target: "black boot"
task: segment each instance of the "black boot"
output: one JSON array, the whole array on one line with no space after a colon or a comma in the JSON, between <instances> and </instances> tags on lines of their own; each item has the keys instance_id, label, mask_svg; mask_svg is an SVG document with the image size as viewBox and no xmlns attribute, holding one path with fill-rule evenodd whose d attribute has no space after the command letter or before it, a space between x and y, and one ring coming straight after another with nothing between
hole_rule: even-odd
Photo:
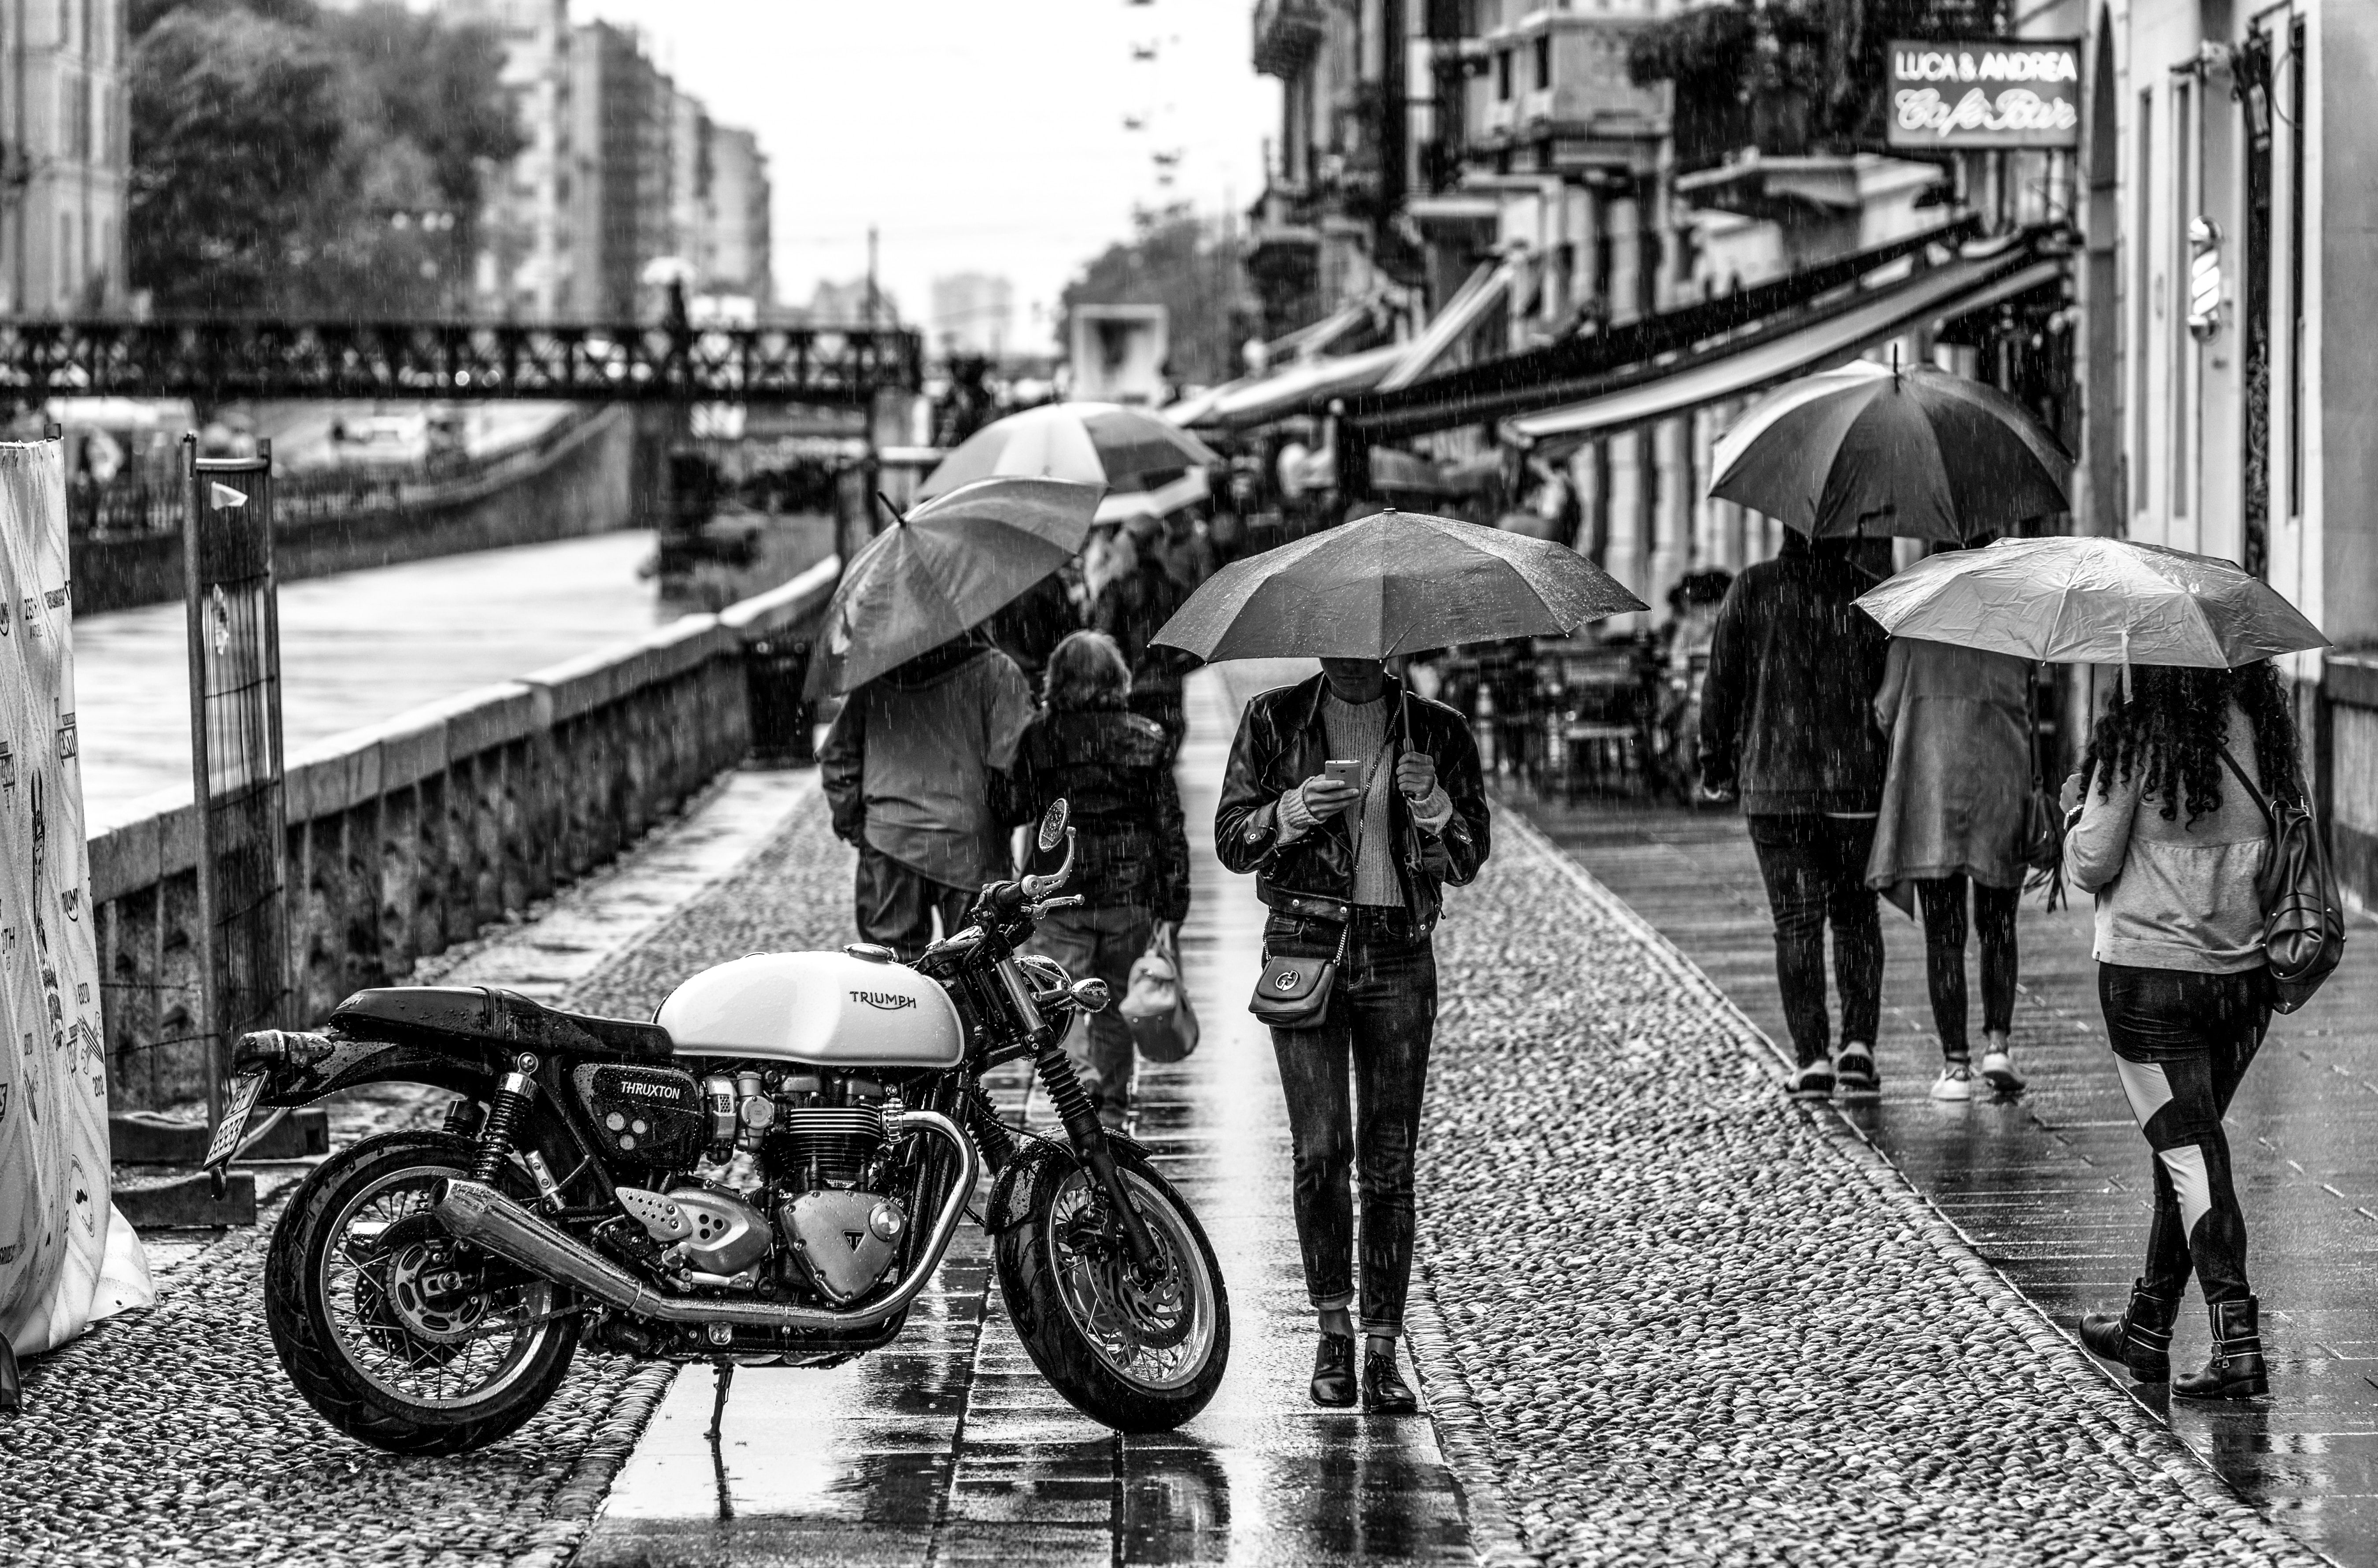
<instances>
[{"instance_id":1,"label":"black boot","mask_svg":"<svg viewBox=\"0 0 2378 1568\"><path fill-rule=\"evenodd\" d=\"M2135 1381L2145 1383L2164 1383L2171 1375L2168 1352L2180 1294L2156 1295L2142 1280L2135 1282L2127 1309L2120 1315L2091 1313L2080 1320L2079 1333L2085 1349L2105 1359L2123 1363Z\"/></svg>"},{"instance_id":2,"label":"black boot","mask_svg":"<svg viewBox=\"0 0 2378 1568\"><path fill-rule=\"evenodd\" d=\"M2267 1393L2266 1369L2258 1323L2257 1298L2250 1297L2210 1304L2209 1312L2214 1342L2212 1357L2201 1371L2175 1376L2170 1386L2173 1396L2198 1399L2251 1398Z\"/></svg>"},{"instance_id":3,"label":"black boot","mask_svg":"<svg viewBox=\"0 0 2378 1568\"><path fill-rule=\"evenodd\" d=\"M1391 1352L1365 1355L1363 1383L1363 1406L1366 1412L1393 1415L1412 1415L1418 1411L1418 1399L1399 1374L1395 1355Z\"/></svg>"},{"instance_id":4,"label":"black boot","mask_svg":"<svg viewBox=\"0 0 2378 1568\"><path fill-rule=\"evenodd\" d=\"M1311 1398L1315 1405L1330 1407L1350 1407L1356 1400L1353 1336L1326 1332L1320 1334L1310 1387Z\"/></svg>"}]
</instances>

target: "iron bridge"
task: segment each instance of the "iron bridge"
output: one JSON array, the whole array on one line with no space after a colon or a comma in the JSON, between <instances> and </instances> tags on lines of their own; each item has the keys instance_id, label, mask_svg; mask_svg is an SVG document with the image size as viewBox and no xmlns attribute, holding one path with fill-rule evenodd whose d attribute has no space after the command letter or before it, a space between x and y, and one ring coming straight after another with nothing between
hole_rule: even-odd
<instances>
[{"instance_id":1,"label":"iron bridge","mask_svg":"<svg viewBox=\"0 0 2378 1568\"><path fill-rule=\"evenodd\" d=\"M234 398L513 398L599 402L793 404L865 406L881 388L914 390L922 385L922 341L913 330L618 324L538 324L440 321L381 321L0 320L0 398L25 403L72 395L186 396L210 402Z\"/></svg>"}]
</instances>

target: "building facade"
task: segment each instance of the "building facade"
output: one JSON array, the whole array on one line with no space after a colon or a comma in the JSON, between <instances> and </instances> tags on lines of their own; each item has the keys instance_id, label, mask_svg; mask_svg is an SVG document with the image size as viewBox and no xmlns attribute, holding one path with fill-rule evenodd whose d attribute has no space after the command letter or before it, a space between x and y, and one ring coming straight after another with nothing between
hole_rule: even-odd
<instances>
[{"instance_id":1,"label":"building facade","mask_svg":"<svg viewBox=\"0 0 2378 1568\"><path fill-rule=\"evenodd\" d=\"M476 226L473 289L474 308L483 315L526 320L552 320L570 296L577 246L571 206L570 30L565 0L446 0L439 14L450 23L488 27L499 36L504 53L502 85L527 146L506 164L490 172L486 180Z\"/></svg>"},{"instance_id":2,"label":"building facade","mask_svg":"<svg viewBox=\"0 0 2378 1568\"><path fill-rule=\"evenodd\" d=\"M929 328L929 341L945 356L967 355L999 358L1014 341L1014 288L1005 276L967 272L934 278L931 289L932 319Z\"/></svg>"},{"instance_id":3,"label":"building facade","mask_svg":"<svg viewBox=\"0 0 2378 1568\"><path fill-rule=\"evenodd\" d=\"M570 289L558 304L565 316L601 320L621 320L652 316L660 290L643 282L650 264L674 253L677 237L673 183L678 164L673 147L678 95L670 79L646 56L633 32L597 20L572 29L570 56L570 150L568 167L574 251Z\"/></svg>"},{"instance_id":4,"label":"building facade","mask_svg":"<svg viewBox=\"0 0 2378 1568\"><path fill-rule=\"evenodd\" d=\"M24 316L112 313L126 307L124 221L129 154L129 119L126 102L126 0L98 0L68 6L39 0L7 0L0 11L0 45L5 45L6 71L0 80L0 311Z\"/></svg>"},{"instance_id":5,"label":"building facade","mask_svg":"<svg viewBox=\"0 0 2378 1568\"><path fill-rule=\"evenodd\" d=\"M767 159L752 131L715 124L711 139L711 219L713 225L704 283L710 293L748 296L759 311L766 311L774 304L771 205L773 195Z\"/></svg>"},{"instance_id":6,"label":"building facade","mask_svg":"<svg viewBox=\"0 0 2378 1568\"><path fill-rule=\"evenodd\" d=\"M2252 7L2193 0L2119 0L2081 18L2091 41L2089 142L2084 155L2090 240L2086 296L2090 525L2095 530L2229 559L2268 580L2324 629L2336 647L2288 660L2339 872L2356 900L2378 904L2378 428L2370 366L2378 363L2378 314L2368 308L2378 270L2369 236L2378 225L2378 134L2367 111L2378 46L2378 8L2360 0L2295 0Z\"/></svg>"}]
</instances>

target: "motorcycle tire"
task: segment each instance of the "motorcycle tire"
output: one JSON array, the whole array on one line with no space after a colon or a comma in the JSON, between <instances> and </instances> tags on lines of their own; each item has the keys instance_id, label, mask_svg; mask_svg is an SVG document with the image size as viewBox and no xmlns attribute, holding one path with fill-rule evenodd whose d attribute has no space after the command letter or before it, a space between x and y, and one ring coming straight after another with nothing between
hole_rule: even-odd
<instances>
[{"instance_id":1,"label":"motorcycle tire","mask_svg":"<svg viewBox=\"0 0 2378 1568\"><path fill-rule=\"evenodd\" d=\"M412 1190L439 1176L470 1173L475 1146L465 1139L434 1132L402 1132L369 1139L325 1161L301 1185L273 1234L265 1270L266 1321L282 1366L303 1397L331 1425L350 1436L392 1453L449 1456L486 1446L511 1433L545 1406L567 1373L577 1345L581 1319L563 1318L540 1324L529 1351L506 1363L500 1386L483 1398L449 1404L411 1398L359 1364L352 1342L332 1321L326 1274L328 1250L345 1231L344 1218L378 1190ZM361 1330L366 1337L403 1335L404 1327L384 1320L397 1297L386 1279L357 1266L354 1294L359 1316L368 1289L384 1319ZM409 1338L405 1349L447 1355L441 1369L468 1351ZM436 1221L416 1212L397 1221L429 1233ZM557 1311L568 1305L568 1292L554 1286L548 1305Z\"/></svg>"},{"instance_id":2,"label":"motorcycle tire","mask_svg":"<svg viewBox=\"0 0 2378 1568\"><path fill-rule=\"evenodd\" d=\"M1174 1264L1166 1278L1179 1280L1187 1309L1179 1314L1135 1317L1126 1306L1123 1338L1151 1358L1135 1369L1094 1338L1088 1321L1102 1303L1114 1321L1115 1293L1134 1288L1108 1259L1104 1265L1071 1245L1080 1204L1096 1188L1096 1178L1061 1145L1042 1145L1051 1154L1026 1173L1009 1220L997 1237L995 1262L1006 1309L1032 1362L1053 1387L1081 1412L1120 1432L1152 1433L1174 1429L1195 1417L1211 1400L1226 1370L1230 1347L1229 1299L1219 1260L1192 1209L1141 1152L1119 1142L1110 1145L1137 1207ZM1105 1294L1104 1303L1084 1301L1085 1294Z\"/></svg>"}]
</instances>

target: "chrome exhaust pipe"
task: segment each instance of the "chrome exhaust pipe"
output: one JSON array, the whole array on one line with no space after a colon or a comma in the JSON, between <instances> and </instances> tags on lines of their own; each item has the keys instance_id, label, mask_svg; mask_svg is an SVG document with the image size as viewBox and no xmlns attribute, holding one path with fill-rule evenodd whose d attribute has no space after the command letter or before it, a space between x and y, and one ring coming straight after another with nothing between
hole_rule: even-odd
<instances>
[{"instance_id":1,"label":"chrome exhaust pipe","mask_svg":"<svg viewBox=\"0 0 2378 1568\"><path fill-rule=\"evenodd\" d=\"M972 1143L951 1118L932 1111L906 1111L886 1117L886 1132L895 1137L912 1131L934 1133L957 1150L960 1170L915 1268L885 1297L846 1310L808 1308L756 1299L727 1300L680 1297L660 1292L486 1184L459 1176L448 1178L435 1201L435 1213L450 1233L632 1317L672 1323L782 1329L811 1333L846 1333L872 1328L905 1309L928 1284L955 1235L979 1174L979 1158Z\"/></svg>"}]
</instances>

